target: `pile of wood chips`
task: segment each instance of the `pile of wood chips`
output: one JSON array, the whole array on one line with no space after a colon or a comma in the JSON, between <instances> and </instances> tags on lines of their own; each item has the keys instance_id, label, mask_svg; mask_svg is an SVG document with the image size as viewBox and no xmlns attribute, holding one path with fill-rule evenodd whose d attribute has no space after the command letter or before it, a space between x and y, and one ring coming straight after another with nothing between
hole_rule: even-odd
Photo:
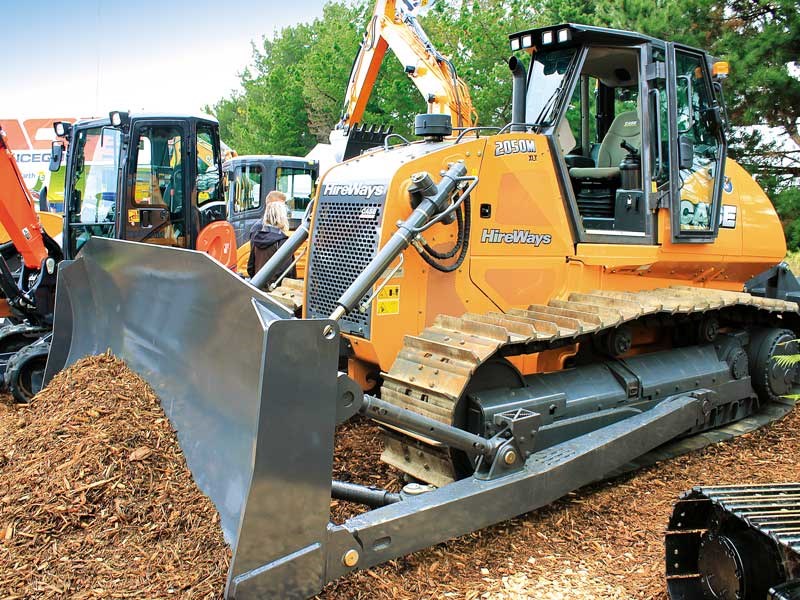
<instances>
[{"instance_id":1,"label":"pile of wood chips","mask_svg":"<svg viewBox=\"0 0 800 600\"><path fill-rule=\"evenodd\" d=\"M223 539L218 513L210 500L200 492L192 480L176 438L151 388L119 360L108 355L86 358L60 374L26 407L2 407L0 423L0 596L6 600L13 598L221 598L231 554Z\"/></svg>"}]
</instances>

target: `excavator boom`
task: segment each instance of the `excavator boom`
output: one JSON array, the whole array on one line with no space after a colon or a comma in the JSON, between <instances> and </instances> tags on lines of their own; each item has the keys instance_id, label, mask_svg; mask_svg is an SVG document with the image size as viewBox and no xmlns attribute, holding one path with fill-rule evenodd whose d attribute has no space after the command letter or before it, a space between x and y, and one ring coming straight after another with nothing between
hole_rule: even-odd
<instances>
[{"instance_id":1,"label":"excavator boom","mask_svg":"<svg viewBox=\"0 0 800 600\"><path fill-rule=\"evenodd\" d=\"M0 127L0 223L4 226L17 250L22 256L25 266L30 269L40 269L44 260L49 256L43 238L43 230L35 210L33 202L12 152L7 143L5 134Z\"/></svg>"},{"instance_id":2,"label":"excavator boom","mask_svg":"<svg viewBox=\"0 0 800 600\"><path fill-rule=\"evenodd\" d=\"M457 76L455 68L451 61L438 52L417 20L417 13L428 4L427 0L417 1L377 0L373 13L351 71L340 120L330 138L335 143L340 134L348 135L347 146L342 153L343 160L357 155L364 149L382 144L390 130L355 128L362 118L386 53L390 48L427 103L429 113L443 114L451 117L453 127L472 127L478 122L467 84Z\"/></svg>"},{"instance_id":3,"label":"excavator boom","mask_svg":"<svg viewBox=\"0 0 800 600\"><path fill-rule=\"evenodd\" d=\"M453 64L438 52L430 41L416 18L415 11L407 10L406 3L393 0L378 0L350 75L340 127L360 122L370 96L387 49L391 49L428 104L430 113L451 114L454 127L468 127L474 125L477 118L467 86L457 75Z\"/></svg>"}]
</instances>

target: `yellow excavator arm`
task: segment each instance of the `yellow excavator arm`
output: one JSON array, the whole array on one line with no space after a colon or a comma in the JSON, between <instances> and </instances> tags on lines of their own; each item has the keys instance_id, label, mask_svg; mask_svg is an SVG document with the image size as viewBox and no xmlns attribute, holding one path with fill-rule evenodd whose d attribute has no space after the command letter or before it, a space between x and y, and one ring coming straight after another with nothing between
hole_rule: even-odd
<instances>
[{"instance_id":1,"label":"yellow excavator arm","mask_svg":"<svg viewBox=\"0 0 800 600\"><path fill-rule=\"evenodd\" d=\"M374 11L352 69L345 98L342 116L336 129L343 129L355 124L361 120L387 49L391 49L428 104L428 113L450 114L454 127L469 127L475 125L477 117L467 86L457 75L453 64L438 52L430 41L416 18L416 13L430 3L426 0L377 0Z\"/></svg>"}]
</instances>

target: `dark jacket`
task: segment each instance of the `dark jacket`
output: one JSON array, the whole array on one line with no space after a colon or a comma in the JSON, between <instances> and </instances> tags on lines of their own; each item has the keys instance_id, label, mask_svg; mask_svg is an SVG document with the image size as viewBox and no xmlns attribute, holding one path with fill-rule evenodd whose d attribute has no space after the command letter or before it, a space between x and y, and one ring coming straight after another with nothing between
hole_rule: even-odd
<instances>
[{"instance_id":1,"label":"dark jacket","mask_svg":"<svg viewBox=\"0 0 800 600\"><path fill-rule=\"evenodd\" d=\"M251 245L249 258L247 268L248 275L252 278L275 253L288 238L286 234L279 228L272 226L265 226L259 221L250 229L250 241ZM289 266L292 262L291 258L285 262L271 280L266 283L267 286L274 282ZM293 278L296 276L294 267L287 276Z\"/></svg>"}]
</instances>

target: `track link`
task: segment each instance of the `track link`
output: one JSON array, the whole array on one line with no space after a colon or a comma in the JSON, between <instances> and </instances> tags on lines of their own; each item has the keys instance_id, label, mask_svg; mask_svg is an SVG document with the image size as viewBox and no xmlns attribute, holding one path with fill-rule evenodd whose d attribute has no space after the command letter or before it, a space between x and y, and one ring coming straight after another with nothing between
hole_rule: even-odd
<instances>
[{"instance_id":1,"label":"track link","mask_svg":"<svg viewBox=\"0 0 800 600\"><path fill-rule=\"evenodd\" d=\"M269 296L293 312L297 312L302 307L304 290L304 281L300 279L283 278L280 286L268 293Z\"/></svg>"},{"instance_id":2,"label":"track link","mask_svg":"<svg viewBox=\"0 0 800 600\"><path fill-rule=\"evenodd\" d=\"M571 293L567 300L552 300L546 305L530 305L527 310L520 309L482 314L467 313L460 317L439 315L433 324L416 336L406 336L401 350L383 381L381 397L388 402L449 424L457 424L456 409L477 369L494 357L524 355L571 345L649 316L690 315L742 307L766 315L798 315L798 305L792 302L753 296L746 293L680 286L637 292L595 291L587 293ZM454 478L455 470L446 449L435 441L417 437L422 444L412 442L403 434L385 436L385 449L381 460L415 477L441 486Z\"/></svg>"}]
</instances>

